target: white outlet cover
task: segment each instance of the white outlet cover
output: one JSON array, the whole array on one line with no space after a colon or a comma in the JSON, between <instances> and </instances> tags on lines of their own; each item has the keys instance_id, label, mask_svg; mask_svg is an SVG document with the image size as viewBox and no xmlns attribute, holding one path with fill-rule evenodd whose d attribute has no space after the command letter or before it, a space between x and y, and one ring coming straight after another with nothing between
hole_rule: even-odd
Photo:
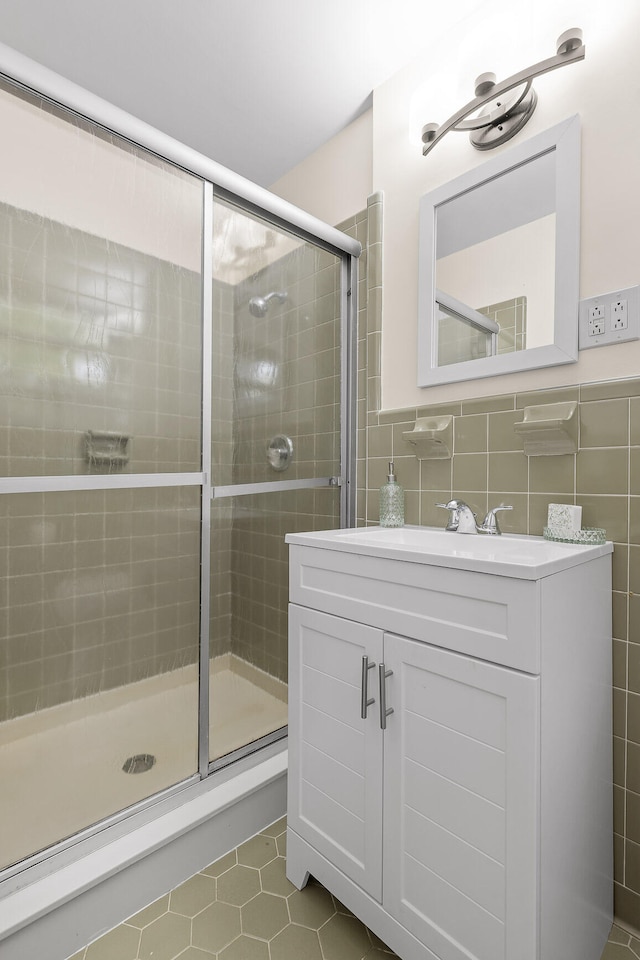
<instances>
[{"instance_id":1,"label":"white outlet cover","mask_svg":"<svg viewBox=\"0 0 640 960\"><path fill-rule=\"evenodd\" d=\"M579 304L579 346L580 350L633 340L640 339L640 285L629 288L616 290L598 296L581 300ZM626 301L627 326L623 328L613 329L612 322L613 305L619 301ZM604 313L604 329L602 333L594 334L590 332L594 325L592 318L595 306L602 306Z\"/></svg>"}]
</instances>

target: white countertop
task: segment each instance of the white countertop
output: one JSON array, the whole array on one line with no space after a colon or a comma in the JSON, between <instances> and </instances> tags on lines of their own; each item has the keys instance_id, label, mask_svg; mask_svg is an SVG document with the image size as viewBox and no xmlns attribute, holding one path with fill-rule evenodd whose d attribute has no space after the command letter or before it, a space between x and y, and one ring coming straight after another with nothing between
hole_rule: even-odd
<instances>
[{"instance_id":1,"label":"white countertop","mask_svg":"<svg viewBox=\"0 0 640 960\"><path fill-rule=\"evenodd\" d=\"M597 545L569 544L552 542L539 537L503 534L498 536L460 534L437 528L410 526L387 528L373 526L367 527L289 534L284 538L288 544L309 546L360 555L402 560L429 565L462 569L524 579L539 579L612 552L612 542Z\"/></svg>"}]
</instances>

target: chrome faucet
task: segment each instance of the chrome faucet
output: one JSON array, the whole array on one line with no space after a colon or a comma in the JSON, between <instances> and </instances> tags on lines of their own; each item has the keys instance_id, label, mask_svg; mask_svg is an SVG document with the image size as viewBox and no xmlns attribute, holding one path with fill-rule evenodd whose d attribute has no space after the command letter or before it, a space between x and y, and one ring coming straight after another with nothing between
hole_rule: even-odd
<instances>
[{"instance_id":1,"label":"chrome faucet","mask_svg":"<svg viewBox=\"0 0 640 960\"><path fill-rule=\"evenodd\" d=\"M503 510L513 510L511 505L500 505L489 510L481 524L477 524L476 515L464 501L453 499L446 504L437 502L436 506L450 511L449 518L445 530L466 534L477 534L500 535L501 531L498 523L497 512Z\"/></svg>"},{"instance_id":2,"label":"chrome faucet","mask_svg":"<svg viewBox=\"0 0 640 960\"><path fill-rule=\"evenodd\" d=\"M496 515L498 511L505 511L514 509L512 505L500 505L489 510L482 524L477 529L479 533L483 533L489 535L500 535L501 531L498 523L498 519Z\"/></svg>"},{"instance_id":3,"label":"chrome faucet","mask_svg":"<svg viewBox=\"0 0 640 960\"><path fill-rule=\"evenodd\" d=\"M477 533L476 516L468 505L464 501L453 499L446 503L437 503L436 506L449 510L450 514L445 529L449 531L461 533L473 534Z\"/></svg>"}]
</instances>

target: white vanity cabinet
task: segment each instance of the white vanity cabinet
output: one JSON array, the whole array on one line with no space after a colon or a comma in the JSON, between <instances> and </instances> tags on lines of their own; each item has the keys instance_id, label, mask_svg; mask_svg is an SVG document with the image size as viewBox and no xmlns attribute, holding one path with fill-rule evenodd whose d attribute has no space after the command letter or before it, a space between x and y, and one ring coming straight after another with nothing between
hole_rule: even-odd
<instances>
[{"instance_id":1,"label":"white vanity cabinet","mask_svg":"<svg viewBox=\"0 0 640 960\"><path fill-rule=\"evenodd\" d=\"M484 538L409 528L387 531L366 530L290 535L289 778L287 875L298 888L313 874L405 960L599 960L611 923L612 869L610 685L611 655L610 545L577 548L530 538Z\"/></svg>"}]
</instances>

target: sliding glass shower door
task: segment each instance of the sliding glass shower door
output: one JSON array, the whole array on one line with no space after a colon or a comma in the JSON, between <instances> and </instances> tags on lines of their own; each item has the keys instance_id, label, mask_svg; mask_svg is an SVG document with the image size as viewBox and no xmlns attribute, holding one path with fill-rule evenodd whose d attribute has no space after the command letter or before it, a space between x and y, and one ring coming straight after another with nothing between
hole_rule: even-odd
<instances>
[{"instance_id":1,"label":"sliding glass shower door","mask_svg":"<svg viewBox=\"0 0 640 960\"><path fill-rule=\"evenodd\" d=\"M31 94L2 81L0 88L0 125L4 133L0 161L0 777L0 869L29 856L197 773L198 767L198 673L200 593L202 330L201 287L203 181Z\"/></svg>"},{"instance_id":2,"label":"sliding glass shower door","mask_svg":"<svg viewBox=\"0 0 640 960\"><path fill-rule=\"evenodd\" d=\"M286 532L340 526L342 335L341 258L335 253L253 215L224 200L216 199L213 206L213 333L212 458L210 672L210 760L219 761L283 728L287 722L287 615L288 575Z\"/></svg>"},{"instance_id":3,"label":"sliding glass shower door","mask_svg":"<svg viewBox=\"0 0 640 960\"><path fill-rule=\"evenodd\" d=\"M190 153L173 163L16 84L0 79L0 455L0 881L133 814L149 814L160 795L173 798L222 766L287 732L287 532L338 526L348 521L350 313L351 256L300 227L295 229L218 189L201 171L205 161Z\"/></svg>"}]
</instances>

